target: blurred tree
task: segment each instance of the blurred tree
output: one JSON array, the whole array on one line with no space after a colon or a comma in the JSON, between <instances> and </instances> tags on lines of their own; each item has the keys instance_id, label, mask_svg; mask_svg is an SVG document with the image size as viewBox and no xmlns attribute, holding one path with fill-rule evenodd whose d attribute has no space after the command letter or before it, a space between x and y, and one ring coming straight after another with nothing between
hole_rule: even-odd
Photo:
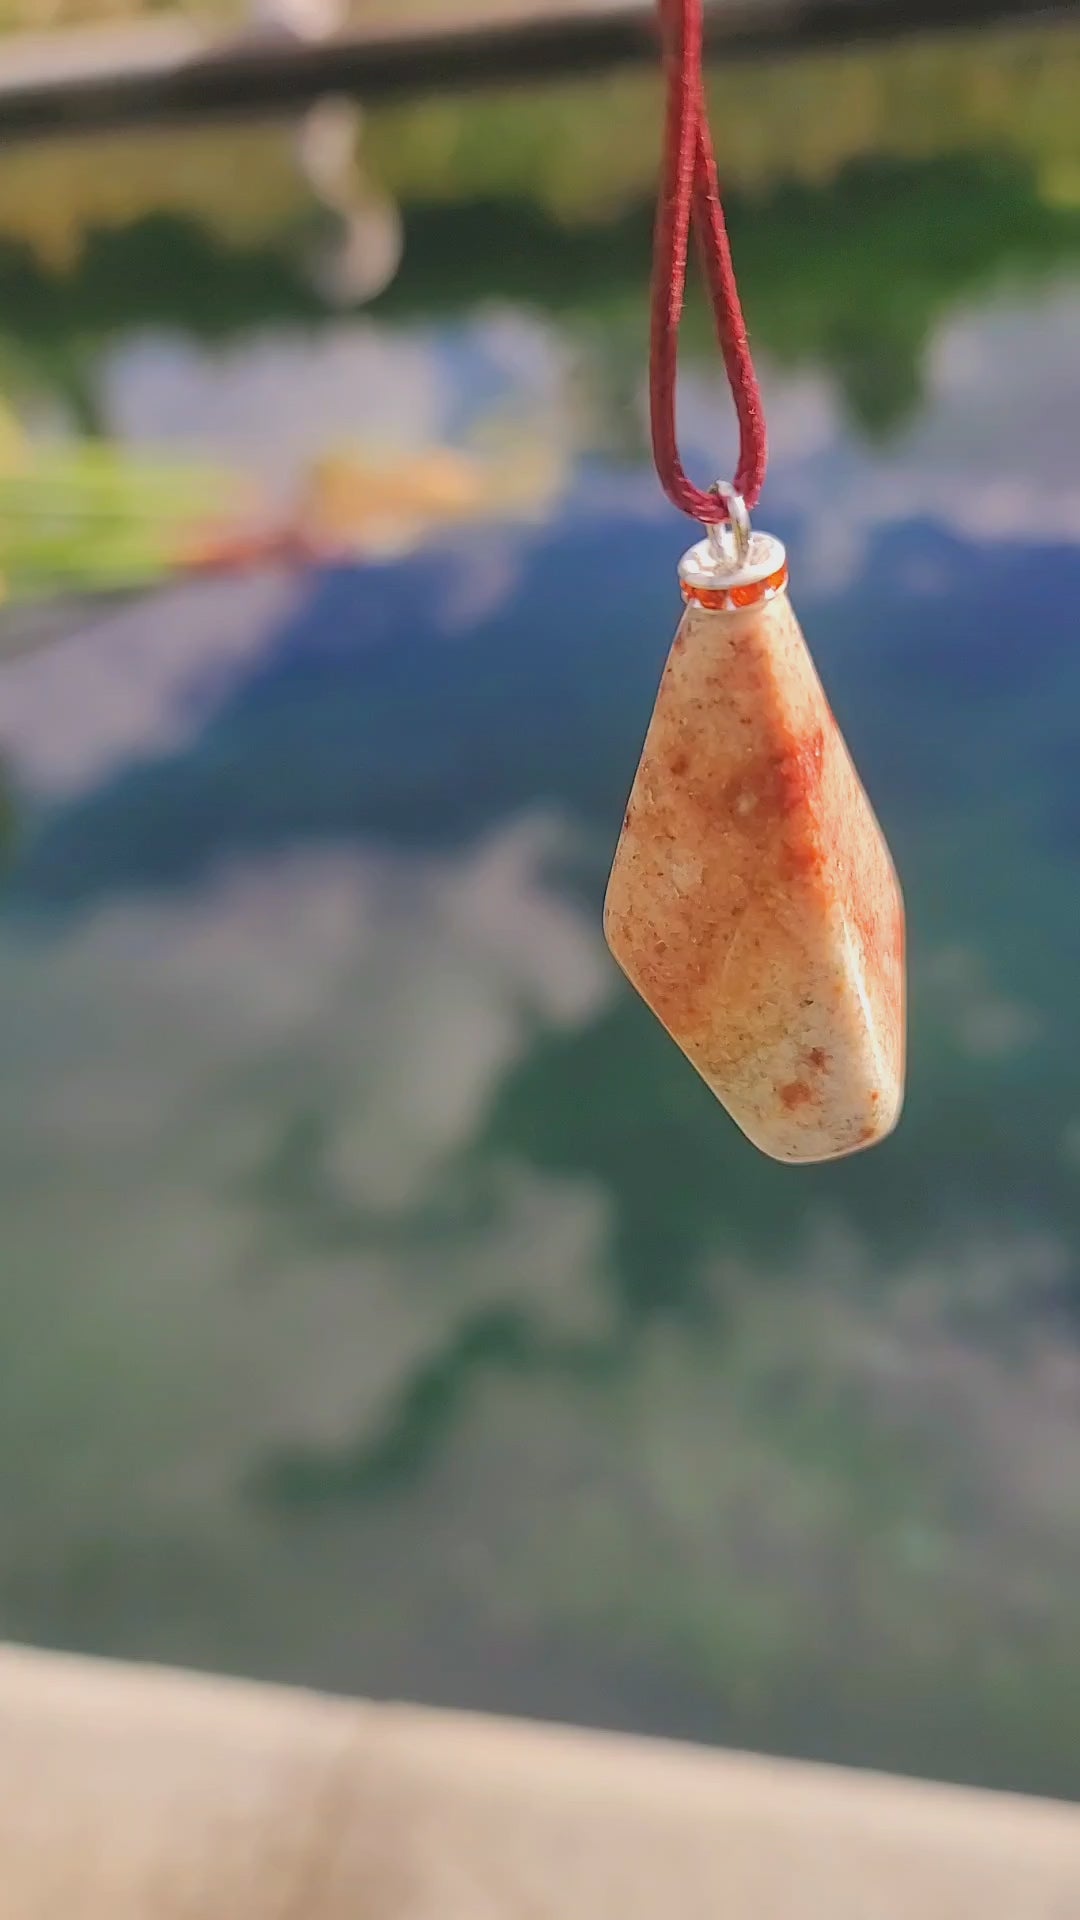
<instances>
[{"instance_id":1,"label":"blurred tree","mask_svg":"<svg viewBox=\"0 0 1080 1920\"><path fill-rule=\"evenodd\" d=\"M999 282L1038 280L1080 259L1080 206L1043 201L1033 169L1016 160L959 156L938 160L860 163L822 186L786 186L763 200L729 192L728 217L754 340L779 362L831 369L857 425L876 436L894 430L918 403L922 354L935 327L952 307ZM78 421L95 419L91 368L95 353L124 331L166 321L206 340L228 337L260 324L335 315L304 277L289 228L272 244L240 249L187 220L161 215L90 237L77 268L59 283L23 245L0 244L0 352L18 381L72 401ZM414 205L407 210L402 270L371 310L388 320L455 313L500 300L553 313L586 345L592 342L605 374L596 391L624 395L637 383L642 362L651 207L641 201L605 227L602 246L590 229L565 227L533 205L489 200ZM685 351L691 359L714 352L705 308L693 301L686 317Z\"/></svg>"}]
</instances>

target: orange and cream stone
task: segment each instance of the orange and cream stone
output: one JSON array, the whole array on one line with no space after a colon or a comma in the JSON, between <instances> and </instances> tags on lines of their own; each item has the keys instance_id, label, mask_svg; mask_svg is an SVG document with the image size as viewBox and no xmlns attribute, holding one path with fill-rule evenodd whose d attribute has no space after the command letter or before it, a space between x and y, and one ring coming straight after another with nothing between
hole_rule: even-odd
<instances>
[{"instance_id":1,"label":"orange and cream stone","mask_svg":"<svg viewBox=\"0 0 1080 1920\"><path fill-rule=\"evenodd\" d=\"M720 565L716 545L703 540L679 567L686 610L667 663L618 844L606 898L604 932L626 975L744 1132L766 1154L789 1163L827 1160L870 1145L891 1132L902 1104L905 1054L904 910L892 859L825 696L788 598L784 550L777 540L756 533L741 560Z\"/></svg>"}]
</instances>

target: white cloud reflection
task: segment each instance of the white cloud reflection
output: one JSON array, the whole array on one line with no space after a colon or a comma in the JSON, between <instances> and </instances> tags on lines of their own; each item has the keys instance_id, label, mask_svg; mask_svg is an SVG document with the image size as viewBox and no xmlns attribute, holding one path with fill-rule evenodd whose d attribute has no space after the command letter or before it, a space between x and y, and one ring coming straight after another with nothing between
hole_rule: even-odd
<instances>
[{"instance_id":1,"label":"white cloud reflection","mask_svg":"<svg viewBox=\"0 0 1080 1920\"><path fill-rule=\"evenodd\" d=\"M270 572L238 578L186 583L89 619L78 636L5 662L0 683L0 753L30 795L64 800L96 787L130 763L178 750L196 738L251 666L269 648L306 589L298 577Z\"/></svg>"},{"instance_id":2,"label":"white cloud reflection","mask_svg":"<svg viewBox=\"0 0 1080 1920\"><path fill-rule=\"evenodd\" d=\"M784 376L763 365L771 454L766 508L797 522L801 577L811 591L839 592L858 575L873 535L881 528L926 519L971 542L1051 543L1080 541L1080 485L1075 452L1076 422L1080 415L1080 292L1073 281L1045 291L1037 304L1014 302L1006 291L996 302L957 314L943 325L929 347L923 404L909 424L881 447L858 442L842 418L840 397L823 373ZM681 402L688 442L699 448L731 446L730 404L721 379L687 375Z\"/></svg>"},{"instance_id":3,"label":"white cloud reflection","mask_svg":"<svg viewBox=\"0 0 1080 1920\"><path fill-rule=\"evenodd\" d=\"M57 1538L116 1504L183 1509L191 1499L227 1500L273 1436L317 1437L371 1415L447 1322L475 1301L544 1299L547 1318L574 1329L596 1318L607 1228L607 1201L597 1189L492 1161L478 1193L468 1191L468 1152L507 1073L540 1036L589 1022L615 987L597 930L547 885L546 867L567 843L558 820L536 814L456 859L393 861L351 850L288 855L218 872L195 893L112 905L58 938L9 930L0 951L2 996L20 1015L0 1031L0 1201L7 1224L0 1315L0 1487L10 1552L24 1555L40 1532Z\"/></svg>"},{"instance_id":4,"label":"white cloud reflection","mask_svg":"<svg viewBox=\"0 0 1080 1920\"><path fill-rule=\"evenodd\" d=\"M990 981L985 957L975 949L961 945L951 945L916 961L916 976L927 998L927 1007L936 1009L957 1049L976 1060L1003 1060L1028 1049L1042 1037L1043 1023L1036 1008L1002 992Z\"/></svg>"},{"instance_id":5,"label":"white cloud reflection","mask_svg":"<svg viewBox=\"0 0 1080 1920\"><path fill-rule=\"evenodd\" d=\"M257 475L268 497L288 502L311 465L327 453L358 444L374 457L422 456L435 447L466 447L505 437L547 445L565 456L580 438L571 392L571 355L556 328L512 308L492 307L456 325L394 325L366 318L345 319L319 329L280 326L247 334L237 345L209 346L162 332L126 336L107 356L102 376L104 413L111 433L129 445L184 449L239 465Z\"/></svg>"}]
</instances>

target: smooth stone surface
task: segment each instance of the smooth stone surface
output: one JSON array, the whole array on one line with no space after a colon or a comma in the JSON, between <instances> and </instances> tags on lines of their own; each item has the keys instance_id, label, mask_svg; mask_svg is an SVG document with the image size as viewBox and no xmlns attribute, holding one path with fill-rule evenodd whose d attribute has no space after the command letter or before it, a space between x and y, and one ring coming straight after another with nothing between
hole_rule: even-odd
<instances>
[{"instance_id":1,"label":"smooth stone surface","mask_svg":"<svg viewBox=\"0 0 1080 1920\"><path fill-rule=\"evenodd\" d=\"M669 656L617 848L604 911L607 942L627 976L748 1137L768 1155L788 1162L828 1160L870 1145L891 1132L902 1105L905 1055L904 910L892 859L828 704L786 592L763 604L735 613L688 606Z\"/></svg>"},{"instance_id":2,"label":"smooth stone surface","mask_svg":"<svg viewBox=\"0 0 1080 1920\"><path fill-rule=\"evenodd\" d=\"M316 1694L6 1647L0 1651L0 1920L1073 1920L1080 1881L1080 1810L1067 1805L656 1741Z\"/></svg>"}]
</instances>

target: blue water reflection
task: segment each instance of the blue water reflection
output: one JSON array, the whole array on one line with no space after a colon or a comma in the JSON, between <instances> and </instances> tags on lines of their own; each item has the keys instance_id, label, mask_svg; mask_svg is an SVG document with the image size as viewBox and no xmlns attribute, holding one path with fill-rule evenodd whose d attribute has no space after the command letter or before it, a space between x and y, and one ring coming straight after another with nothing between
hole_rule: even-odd
<instances>
[{"instance_id":1,"label":"blue water reflection","mask_svg":"<svg viewBox=\"0 0 1080 1920\"><path fill-rule=\"evenodd\" d=\"M0 739L17 815L0 942L0 1183L6 1227L0 1311L0 1592L8 1631L46 1641L1075 1792L1080 1487L1078 864L1080 503L1074 460L1080 284L1064 276L1036 290L994 289L935 330L921 408L883 442L859 437L826 373L765 366L775 447L767 518L790 543L800 616L902 868L911 917L913 1045L908 1113L889 1147L848 1164L798 1174L754 1157L624 985L603 951L598 917L606 866L677 607L672 573L687 530L655 497L632 396L618 452L575 400L579 363L553 315L338 321L303 345L270 329L240 349L116 347L109 372L115 416L132 436L220 417L222 442L274 454L347 388L354 408L463 446L494 404L515 419L539 478L529 500L362 565L186 586L89 617L75 637L4 666ZM688 440L705 463L728 431L716 376L695 372L683 397Z\"/></svg>"}]
</instances>

